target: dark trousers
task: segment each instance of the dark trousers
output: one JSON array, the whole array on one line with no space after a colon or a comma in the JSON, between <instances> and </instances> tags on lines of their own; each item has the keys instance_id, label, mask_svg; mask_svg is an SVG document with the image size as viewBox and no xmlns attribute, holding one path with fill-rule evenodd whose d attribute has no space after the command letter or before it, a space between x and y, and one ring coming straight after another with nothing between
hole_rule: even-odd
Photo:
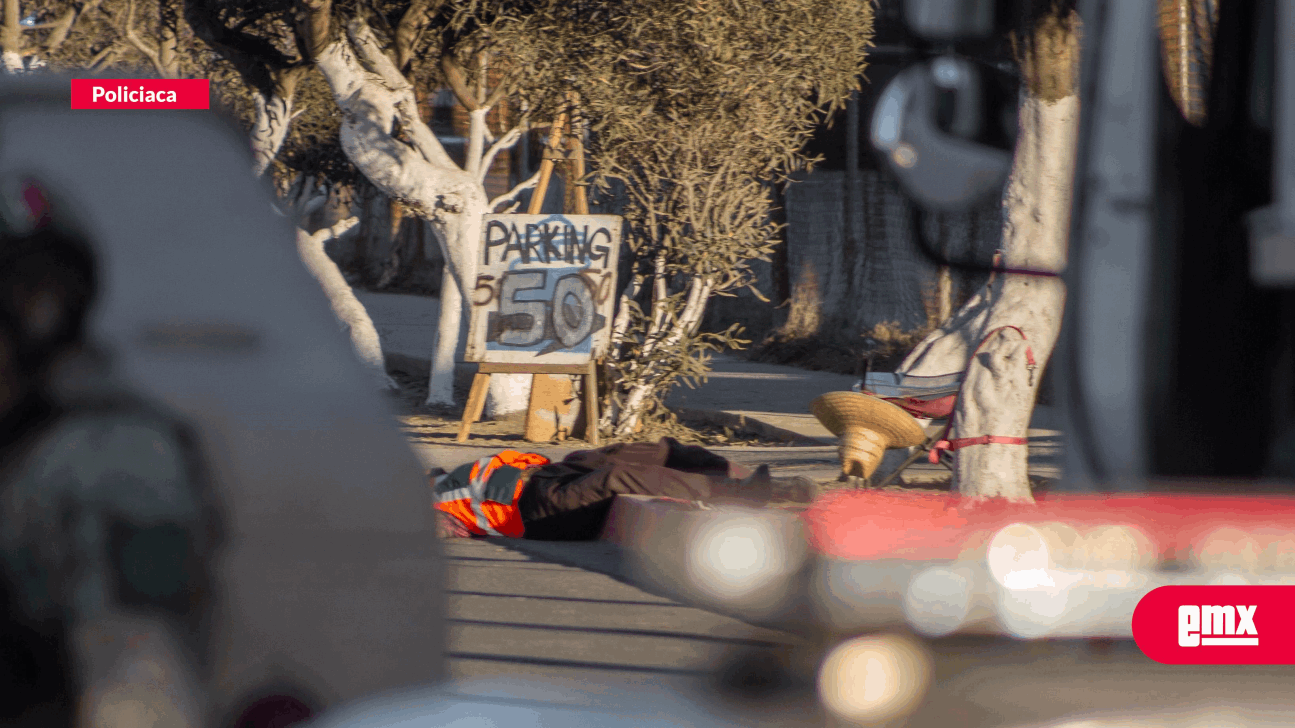
<instances>
[{"instance_id":1,"label":"dark trousers","mask_svg":"<svg viewBox=\"0 0 1295 728\"><path fill-rule=\"evenodd\" d=\"M622 443L598 449L571 453L563 461L545 466L533 473L518 503L527 538L541 540L592 540L599 536L614 497L621 494L662 496L690 500L708 500L724 489L727 480L748 475L745 469L701 447L682 445L670 437L655 443Z\"/></svg>"}]
</instances>

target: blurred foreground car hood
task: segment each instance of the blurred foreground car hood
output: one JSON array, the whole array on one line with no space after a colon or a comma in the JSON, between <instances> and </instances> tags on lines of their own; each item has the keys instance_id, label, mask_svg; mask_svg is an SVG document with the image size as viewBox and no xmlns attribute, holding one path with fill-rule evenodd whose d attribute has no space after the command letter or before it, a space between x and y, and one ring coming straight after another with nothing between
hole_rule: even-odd
<instances>
[{"instance_id":1,"label":"blurred foreground car hood","mask_svg":"<svg viewBox=\"0 0 1295 728\"><path fill-rule=\"evenodd\" d=\"M738 716L666 688L606 684L602 685L516 678L498 678L456 682L440 687L399 693L345 705L308 724L308 728L437 728L451 726L455 728L594 728L667 727L718 728L750 724L733 720Z\"/></svg>"}]
</instances>

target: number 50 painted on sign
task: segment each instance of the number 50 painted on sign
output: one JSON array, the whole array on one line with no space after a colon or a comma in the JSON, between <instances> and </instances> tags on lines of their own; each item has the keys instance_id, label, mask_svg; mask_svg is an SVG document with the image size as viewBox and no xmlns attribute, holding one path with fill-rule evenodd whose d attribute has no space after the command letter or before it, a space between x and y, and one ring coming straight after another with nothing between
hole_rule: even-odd
<instances>
[{"instance_id":1,"label":"number 50 painted on sign","mask_svg":"<svg viewBox=\"0 0 1295 728\"><path fill-rule=\"evenodd\" d=\"M466 359L475 362L543 364L582 364L605 353L613 314L617 264L621 238L621 218L614 216L540 215L486 215L483 221L483 245L475 287L470 293L471 309Z\"/></svg>"}]
</instances>

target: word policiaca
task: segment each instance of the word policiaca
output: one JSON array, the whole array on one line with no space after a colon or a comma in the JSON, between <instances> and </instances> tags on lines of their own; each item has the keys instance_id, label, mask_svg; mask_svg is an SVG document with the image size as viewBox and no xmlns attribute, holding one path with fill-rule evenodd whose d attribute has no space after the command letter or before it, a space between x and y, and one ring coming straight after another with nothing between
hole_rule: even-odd
<instances>
[{"instance_id":1,"label":"word policiaca","mask_svg":"<svg viewBox=\"0 0 1295 728\"><path fill-rule=\"evenodd\" d=\"M119 86L114 90L108 90L101 86L92 86L92 102L98 102L103 101L109 103L177 103L177 92L173 90L147 90L143 87L133 88L126 86Z\"/></svg>"},{"instance_id":2,"label":"word policiaca","mask_svg":"<svg viewBox=\"0 0 1295 728\"><path fill-rule=\"evenodd\" d=\"M588 264L600 261L602 269L608 266L612 234L606 227L599 227L591 231L588 225L578 228L569 224L525 224L523 233L516 224L507 224L498 220L489 220L487 224L483 249L485 265L506 262L512 254L519 255L523 264L538 263L555 263L559 262ZM496 257L492 262L492 252L497 250Z\"/></svg>"}]
</instances>

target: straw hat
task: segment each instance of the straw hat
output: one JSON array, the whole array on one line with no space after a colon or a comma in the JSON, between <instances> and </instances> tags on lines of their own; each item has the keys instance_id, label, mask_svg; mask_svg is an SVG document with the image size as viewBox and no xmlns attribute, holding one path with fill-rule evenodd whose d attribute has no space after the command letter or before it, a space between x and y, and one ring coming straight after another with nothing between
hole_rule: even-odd
<instances>
[{"instance_id":1,"label":"straw hat","mask_svg":"<svg viewBox=\"0 0 1295 728\"><path fill-rule=\"evenodd\" d=\"M925 433L915 418L897 406L875 397L855 392L830 392L819 397L811 403L810 410L822 424L841 440L840 450L844 475L868 478L876 470L886 449L916 446L925 442Z\"/></svg>"}]
</instances>

